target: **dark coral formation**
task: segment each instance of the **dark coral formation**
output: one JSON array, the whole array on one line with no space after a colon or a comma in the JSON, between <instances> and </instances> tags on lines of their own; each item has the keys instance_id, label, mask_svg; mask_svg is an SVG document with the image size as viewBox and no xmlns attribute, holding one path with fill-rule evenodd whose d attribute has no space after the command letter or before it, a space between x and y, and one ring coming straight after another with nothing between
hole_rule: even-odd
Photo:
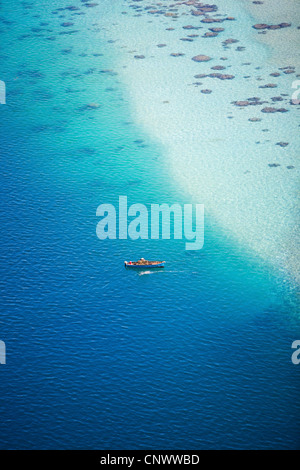
<instances>
[{"instance_id":1,"label":"dark coral formation","mask_svg":"<svg viewBox=\"0 0 300 470\"><path fill-rule=\"evenodd\" d=\"M206 62L211 60L212 58L208 56L204 55L199 55L195 56L191 59L194 60L196 62Z\"/></svg>"},{"instance_id":2,"label":"dark coral formation","mask_svg":"<svg viewBox=\"0 0 300 470\"><path fill-rule=\"evenodd\" d=\"M291 23L282 23L275 25L261 24L257 24L253 25L253 28L257 30L273 30L280 29L288 27L292 26L291 25Z\"/></svg>"}]
</instances>

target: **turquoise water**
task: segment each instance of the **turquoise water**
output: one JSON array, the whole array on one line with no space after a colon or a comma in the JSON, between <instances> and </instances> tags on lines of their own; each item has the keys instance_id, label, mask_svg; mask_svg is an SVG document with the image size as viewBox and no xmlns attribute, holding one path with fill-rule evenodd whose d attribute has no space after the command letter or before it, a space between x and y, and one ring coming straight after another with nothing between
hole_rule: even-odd
<instances>
[{"instance_id":1,"label":"turquoise water","mask_svg":"<svg viewBox=\"0 0 300 470\"><path fill-rule=\"evenodd\" d=\"M163 37L158 21L129 14L128 2L101 1L97 7L85 7L84 2L74 1L79 10L56 10L70 5L61 1L1 4L1 79L7 83L7 105L1 107L2 212L1 277L2 300L0 339L7 343L7 366L1 366L1 448L163 449L244 448L299 448L299 367L291 363L291 343L300 336L296 287L288 265L274 263L271 249L266 258L255 250L257 244L222 216L229 185L232 187L230 204L239 201L241 216L250 194L235 182L240 177L229 148L249 148L247 155L252 166L256 134L270 126L268 138L273 143L261 152L261 168L252 178L266 183L268 197L276 187L284 188L288 220L293 221L295 169L284 173L284 166L294 163L295 126L292 115L295 111L265 118L268 122L248 123L248 107L242 112L229 102L255 95L251 86L239 78L239 61L267 62L268 51L245 33L250 59L239 59L226 49L237 79L203 86L214 88L212 95L201 95L200 107L201 128L206 138L200 141L207 168L194 141L195 106L191 109L189 100L199 100L199 88L189 87L192 91L184 95L187 108L174 141L183 96L179 83L193 78L194 70L205 67L184 57L169 57L169 51L226 55L219 43L211 43L203 52L192 42L174 49L176 41ZM119 195L127 195L129 203L204 203L207 209L204 249L198 252L185 252L185 240L101 241L96 238L96 209L101 202L117 204ZM168 260L164 272L136 273L124 271L123 261L141 256ZM248 209L250 222L267 214L260 194ZM154 54L154 43L174 41L163 57ZM237 6L227 14L240 15L242 35L250 18ZM282 167L268 168L270 148L282 159ZM156 100L169 101L173 109L162 112ZM266 227L280 240L272 215ZM274 145L285 137L290 143L289 151ZM222 148L222 162L226 159L233 171L224 164L220 169L216 157ZM280 171L277 182L265 172ZM173 61L186 60L186 67L175 66ZM215 127L205 110L213 111ZM132 56L143 53L147 59L138 60ZM280 86L288 88L288 75ZM231 111L234 120L223 119ZM229 132L234 145L225 139Z\"/></svg>"},{"instance_id":2,"label":"turquoise water","mask_svg":"<svg viewBox=\"0 0 300 470\"><path fill-rule=\"evenodd\" d=\"M298 131L297 106L289 106L297 69L294 73L286 74L280 69L280 77L276 79L269 74L279 71L280 66L275 67L272 58L273 53L256 40L257 34L251 26L255 23L242 7L243 3L219 1L220 13L231 14L237 19L207 25L190 15L190 7L183 8L184 14L175 21L160 15L134 16L113 26L109 31L120 51L126 51L121 58L120 70L130 94L132 111L138 122L163 145L174 180L192 196L193 200L204 202L207 210L227 232L246 248L252 250L268 263L296 277L298 270L297 256L299 243L297 232L298 208L297 204L299 175L298 162ZM214 78L194 78L198 75L213 73L215 65L225 67L220 73L233 75L233 80L221 80ZM264 105L259 106L235 107L233 102L247 99L257 96ZM202 38L211 26L221 26L224 30L217 38ZM264 114L260 111L266 106L272 106L288 109L287 113ZM190 59L199 54L204 54L212 58L209 62L196 63ZM145 55L145 60L134 60L132 50ZM195 34L199 36L190 42L181 41ZM288 147L283 148L276 144L282 141L288 143ZM191 25L199 29L185 30L185 25ZM175 52L185 54L176 58L170 55ZM276 88L259 88L271 83ZM237 42L227 45L223 42L229 39ZM158 43L166 44L162 49L157 47ZM208 89L212 93L206 94L200 92ZM262 120L255 122L248 121L253 118ZM297 44L293 45L296 54ZM143 34L138 34L139 27Z\"/></svg>"}]
</instances>

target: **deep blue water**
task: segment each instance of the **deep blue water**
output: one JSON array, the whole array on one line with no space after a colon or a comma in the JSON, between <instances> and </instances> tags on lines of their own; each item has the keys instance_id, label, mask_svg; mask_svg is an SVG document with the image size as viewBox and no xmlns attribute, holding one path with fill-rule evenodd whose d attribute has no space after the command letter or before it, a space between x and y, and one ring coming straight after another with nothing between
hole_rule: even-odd
<instances>
[{"instance_id":1,"label":"deep blue water","mask_svg":"<svg viewBox=\"0 0 300 470\"><path fill-rule=\"evenodd\" d=\"M15 1L1 3L1 77L7 84L7 105L1 105L1 300L0 337L7 346L7 365L0 365L0 448L43 449L137 449L274 448L295 449L300 447L299 401L300 367L291 363L291 344L300 334L296 289L220 230L215 220L206 219L205 248L197 253L184 251L184 241L100 241L96 236L96 208L102 202L117 203L119 195L127 195L129 203L189 203L188 196L178 189L169 175L163 149L133 122L126 93L113 70L116 60L113 49L100 37L94 24L96 9L107 27L115 12L105 1L97 8L84 9L78 0L73 1L87 14L77 17L72 12L53 14L56 8L67 6L69 2L45 1L27 3ZM141 256L168 260L165 271L142 275L124 270L123 261ZM58 35L67 29L59 24L72 18L75 33ZM87 103L99 103L98 109L86 108Z\"/></svg>"}]
</instances>

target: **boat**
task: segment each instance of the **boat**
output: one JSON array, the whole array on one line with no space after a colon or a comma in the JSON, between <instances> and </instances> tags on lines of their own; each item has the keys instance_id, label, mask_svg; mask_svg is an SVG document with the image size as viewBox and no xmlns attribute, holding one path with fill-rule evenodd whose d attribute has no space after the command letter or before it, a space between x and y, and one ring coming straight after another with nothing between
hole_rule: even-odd
<instances>
[{"instance_id":1,"label":"boat","mask_svg":"<svg viewBox=\"0 0 300 470\"><path fill-rule=\"evenodd\" d=\"M142 258L137 261L125 261L124 263L126 268L143 268L141 269L150 268L164 268L165 262L166 261L152 261L146 260L143 258Z\"/></svg>"}]
</instances>

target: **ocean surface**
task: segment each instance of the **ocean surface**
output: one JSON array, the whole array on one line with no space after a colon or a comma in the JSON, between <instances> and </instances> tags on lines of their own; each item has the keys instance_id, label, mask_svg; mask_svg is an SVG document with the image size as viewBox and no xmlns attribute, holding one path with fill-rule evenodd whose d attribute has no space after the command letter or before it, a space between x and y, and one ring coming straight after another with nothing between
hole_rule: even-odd
<instances>
[{"instance_id":1,"label":"ocean surface","mask_svg":"<svg viewBox=\"0 0 300 470\"><path fill-rule=\"evenodd\" d=\"M252 27L257 22L245 1L217 0L218 10L203 16L191 15L191 5L127 0L63 1L56 0L0 1L0 79L6 83L6 105L0 105L1 128L1 296L0 339L6 343L6 365L0 365L0 449L300 449L300 365L293 365L291 343L300 338L299 311L299 268L297 239L299 170L297 106L290 103L298 73L298 61L284 66L276 62L276 40L265 42ZM119 196L128 196L128 204L205 204L205 245L201 251L185 251L185 240L98 240L96 209L102 203L118 204ZM167 260L166 270L129 272L124 269L123 261L142 257ZM216 36L202 37L214 27L225 29ZM212 60L200 63L190 59L202 53ZM231 74L235 78L209 77L211 73ZM290 57L296 57L297 44L291 42ZM206 17L223 20L219 23L200 22ZM288 110L265 113L264 106ZM273 30L268 34L286 34L284 30ZM293 35L300 22L291 25ZM234 101L254 103L241 106Z\"/></svg>"}]
</instances>

